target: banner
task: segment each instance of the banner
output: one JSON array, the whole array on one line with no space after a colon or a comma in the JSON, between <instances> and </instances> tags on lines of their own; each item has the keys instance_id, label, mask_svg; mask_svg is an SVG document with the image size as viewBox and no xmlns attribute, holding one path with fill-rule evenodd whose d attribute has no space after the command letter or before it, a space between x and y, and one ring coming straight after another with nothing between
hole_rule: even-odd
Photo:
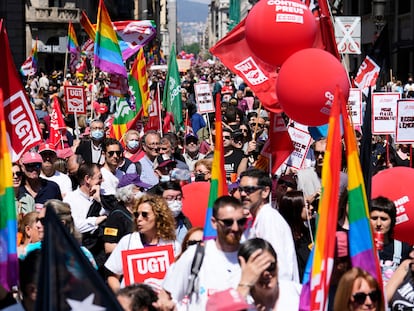
<instances>
[{"instance_id":1,"label":"banner","mask_svg":"<svg viewBox=\"0 0 414 311\"><path fill-rule=\"evenodd\" d=\"M210 84L206 83L195 83L194 86L195 94L195 98L197 105L197 112L201 114L207 113L215 111L213 98L211 93Z\"/></svg>"},{"instance_id":2,"label":"banner","mask_svg":"<svg viewBox=\"0 0 414 311\"><path fill-rule=\"evenodd\" d=\"M372 93L372 133L377 135L388 134L395 134L396 124L397 102L401 97L401 93Z\"/></svg>"},{"instance_id":3,"label":"banner","mask_svg":"<svg viewBox=\"0 0 414 311\"><path fill-rule=\"evenodd\" d=\"M64 86L64 90L66 106L66 113L68 114L72 114L76 112L78 114L86 114L86 97L84 87L80 86Z\"/></svg>"},{"instance_id":4,"label":"banner","mask_svg":"<svg viewBox=\"0 0 414 311\"><path fill-rule=\"evenodd\" d=\"M287 162L287 165L291 166L297 169L302 169L304 165L305 160L311 144L312 142L312 137L308 132L296 127L288 127L288 131L294 147L294 151L291 154Z\"/></svg>"},{"instance_id":5,"label":"banner","mask_svg":"<svg viewBox=\"0 0 414 311\"><path fill-rule=\"evenodd\" d=\"M352 119L353 126L361 126L362 124L362 91L356 88L352 88L351 87L350 92L348 99L348 104L347 106L348 112Z\"/></svg>"},{"instance_id":6,"label":"banner","mask_svg":"<svg viewBox=\"0 0 414 311\"><path fill-rule=\"evenodd\" d=\"M397 104L397 118L396 135L395 142L398 143L405 144L410 143L408 144L414 143L414 99L405 99L403 100L399 100Z\"/></svg>"}]
</instances>

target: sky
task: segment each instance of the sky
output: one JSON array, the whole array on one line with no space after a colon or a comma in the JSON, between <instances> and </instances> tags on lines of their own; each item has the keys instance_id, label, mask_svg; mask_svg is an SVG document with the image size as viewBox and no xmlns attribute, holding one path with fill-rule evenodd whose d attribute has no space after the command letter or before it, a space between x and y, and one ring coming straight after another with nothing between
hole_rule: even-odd
<instances>
[{"instance_id":1,"label":"sky","mask_svg":"<svg viewBox=\"0 0 414 311\"><path fill-rule=\"evenodd\" d=\"M212 1L210 0L187 0L193 2L197 2L201 3L208 4Z\"/></svg>"}]
</instances>

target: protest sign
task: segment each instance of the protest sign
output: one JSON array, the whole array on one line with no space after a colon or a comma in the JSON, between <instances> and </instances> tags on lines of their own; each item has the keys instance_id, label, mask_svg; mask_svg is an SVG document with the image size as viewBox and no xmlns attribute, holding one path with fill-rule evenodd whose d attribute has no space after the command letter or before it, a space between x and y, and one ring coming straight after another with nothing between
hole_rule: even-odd
<instances>
[{"instance_id":1,"label":"protest sign","mask_svg":"<svg viewBox=\"0 0 414 311\"><path fill-rule=\"evenodd\" d=\"M400 93L372 93L372 133L377 135L388 134L395 134L396 124L397 102L401 97Z\"/></svg>"}]
</instances>

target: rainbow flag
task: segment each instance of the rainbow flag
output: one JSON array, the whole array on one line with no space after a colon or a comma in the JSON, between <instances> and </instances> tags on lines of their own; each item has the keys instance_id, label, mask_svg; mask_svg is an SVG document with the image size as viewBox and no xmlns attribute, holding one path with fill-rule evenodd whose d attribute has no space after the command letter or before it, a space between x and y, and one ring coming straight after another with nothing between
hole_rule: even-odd
<instances>
[{"instance_id":1,"label":"rainbow flag","mask_svg":"<svg viewBox=\"0 0 414 311\"><path fill-rule=\"evenodd\" d=\"M206 213L205 223L204 228L204 240L212 239L216 237L217 234L215 229L211 225L211 220L213 208L214 203L217 198L228 194L228 190L225 171L224 166L224 158L223 135L222 127L221 106L220 94L217 94L216 100L215 123L215 139L214 152L211 175L211 181L209 197L208 203L208 207Z\"/></svg>"},{"instance_id":2,"label":"rainbow flag","mask_svg":"<svg viewBox=\"0 0 414 311\"><path fill-rule=\"evenodd\" d=\"M333 266L336 237L339 189L341 161L340 105L338 101L338 94L339 90L337 90L335 96L330 115L327 142L322 172L322 186L321 197L318 210L319 212L315 245L309 257L303 281L303 286L300 299L300 310L318 310L322 311L326 310L328 298L330 278Z\"/></svg>"},{"instance_id":3,"label":"rainbow flag","mask_svg":"<svg viewBox=\"0 0 414 311\"><path fill-rule=\"evenodd\" d=\"M135 110L138 111L142 108L143 110L143 116L149 116L149 108L151 104L146 67L146 61L144 55L143 49L141 48L138 53L136 58L132 66L128 80L129 85L132 90L133 95L135 99Z\"/></svg>"},{"instance_id":4,"label":"rainbow flag","mask_svg":"<svg viewBox=\"0 0 414 311\"><path fill-rule=\"evenodd\" d=\"M94 50L94 61L95 67L105 72L122 77L127 78L127 73L123 62L122 55L115 30L113 28L111 20L103 1L104 0L100 0L99 4L97 22Z\"/></svg>"},{"instance_id":5,"label":"rainbow flag","mask_svg":"<svg viewBox=\"0 0 414 311\"><path fill-rule=\"evenodd\" d=\"M35 44L31 51L31 53L22 65L20 69L20 73L24 76L31 76L36 74L37 72L38 59L37 42L37 37L35 43Z\"/></svg>"},{"instance_id":6,"label":"rainbow flag","mask_svg":"<svg viewBox=\"0 0 414 311\"><path fill-rule=\"evenodd\" d=\"M354 130L349 117L344 119L344 133L347 155L348 177L348 202L349 210L348 214L349 220L349 250L353 266L362 268L367 271L378 280L379 284L382 285L382 281L381 270L378 257L373 238L370 222L367 197L362 173ZM342 94L340 94L342 111L346 111L346 102Z\"/></svg>"},{"instance_id":7,"label":"rainbow flag","mask_svg":"<svg viewBox=\"0 0 414 311\"><path fill-rule=\"evenodd\" d=\"M0 216L0 285L9 290L18 283L18 271L17 248L17 224L16 209L14 199L14 191L12 181L12 163L6 136L6 125L3 101L3 92L0 88L0 177L0 202L1 211Z\"/></svg>"},{"instance_id":8,"label":"rainbow flag","mask_svg":"<svg viewBox=\"0 0 414 311\"><path fill-rule=\"evenodd\" d=\"M80 23L81 25L85 31L88 35L91 40L94 41L95 39L96 33L94 28L87 15L85 11L83 11L81 12Z\"/></svg>"},{"instance_id":9,"label":"rainbow flag","mask_svg":"<svg viewBox=\"0 0 414 311\"><path fill-rule=\"evenodd\" d=\"M68 41L67 48L70 54L70 58L69 67L72 73L76 71L76 65L79 63L80 59L80 48L77 39L75 30L73 25L72 22L69 22L68 31Z\"/></svg>"}]
</instances>

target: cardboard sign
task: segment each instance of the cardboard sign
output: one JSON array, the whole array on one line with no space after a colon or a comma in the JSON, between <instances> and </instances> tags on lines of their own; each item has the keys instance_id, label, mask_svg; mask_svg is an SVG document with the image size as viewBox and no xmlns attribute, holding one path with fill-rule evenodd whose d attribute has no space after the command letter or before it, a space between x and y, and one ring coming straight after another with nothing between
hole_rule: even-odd
<instances>
[{"instance_id":1,"label":"cardboard sign","mask_svg":"<svg viewBox=\"0 0 414 311\"><path fill-rule=\"evenodd\" d=\"M397 118L396 135L395 139L396 143L410 143L408 144L414 143L414 100L404 99L406 100L399 100L397 106Z\"/></svg>"},{"instance_id":2,"label":"cardboard sign","mask_svg":"<svg viewBox=\"0 0 414 311\"><path fill-rule=\"evenodd\" d=\"M360 89L355 88L351 88L348 100L348 104L347 106L348 112L351 116L352 120L354 126L361 126L363 118L362 117L362 93Z\"/></svg>"},{"instance_id":3,"label":"cardboard sign","mask_svg":"<svg viewBox=\"0 0 414 311\"><path fill-rule=\"evenodd\" d=\"M312 141L311 135L306 131L295 126L296 127L288 127L288 131L294 147L294 151L292 152L288 161L287 165L291 166L297 169L301 169L302 168Z\"/></svg>"},{"instance_id":4,"label":"cardboard sign","mask_svg":"<svg viewBox=\"0 0 414 311\"><path fill-rule=\"evenodd\" d=\"M82 114L86 114L86 99L84 87L80 86L66 86L64 87L64 91L66 102L66 113L73 113Z\"/></svg>"},{"instance_id":5,"label":"cardboard sign","mask_svg":"<svg viewBox=\"0 0 414 311\"><path fill-rule=\"evenodd\" d=\"M156 287L161 285L161 283L165 276L168 268L174 261L173 245L168 245L148 247L139 249L122 251L123 271L126 286L137 283L145 283Z\"/></svg>"},{"instance_id":6,"label":"cardboard sign","mask_svg":"<svg viewBox=\"0 0 414 311\"><path fill-rule=\"evenodd\" d=\"M396 124L397 102L400 99L401 95L400 93L372 93L372 133L377 135L388 134L395 134Z\"/></svg>"},{"instance_id":7,"label":"cardboard sign","mask_svg":"<svg viewBox=\"0 0 414 311\"><path fill-rule=\"evenodd\" d=\"M194 83L195 95L195 99L197 104L198 112L198 113L202 114L205 113L214 112L215 110L214 103L210 87L210 84L206 83L196 83L195 85Z\"/></svg>"}]
</instances>

